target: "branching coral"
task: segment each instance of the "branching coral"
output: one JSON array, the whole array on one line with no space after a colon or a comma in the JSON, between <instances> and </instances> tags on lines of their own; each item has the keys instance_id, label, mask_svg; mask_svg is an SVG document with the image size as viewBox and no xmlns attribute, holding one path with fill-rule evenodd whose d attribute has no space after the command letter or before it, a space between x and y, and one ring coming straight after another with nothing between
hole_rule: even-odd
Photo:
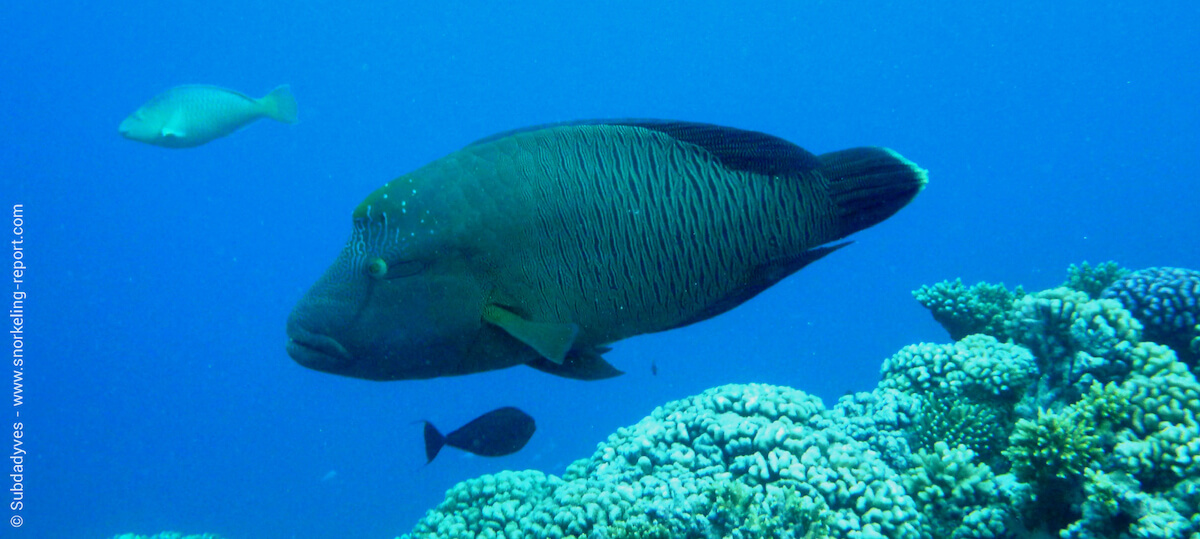
<instances>
[{"instance_id":1,"label":"branching coral","mask_svg":"<svg viewBox=\"0 0 1200 539\"><path fill-rule=\"evenodd\" d=\"M972 537L986 531L989 537L1004 536L1006 520L1010 518L1009 505L1002 495L996 476L986 464L977 463L975 453L964 446L952 447L944 442L937 442L929 450L923 449L913 456L914 464L904 476L905 489L916 501L924 517L925 535L929 537Z\"/></svg>"},{"instance_id":2,"label":"branching coral","mask_svg":"<svg viewBox=\"0 0 1200 539\"><path fill-rule=\"evenodd\" d=\"M979 283L967 288L959 278L954 281L944 281L931 286L924 286L913 292L915 299L930 310L936 320L949 332L952 339L959 340L973 334L986 334L1003 340L1007 338L1004 321L1013 301L1023 296L1025 292L1019 287L1014 291L1010 291L1002 285Z\"/></svg>"},{"instance_id":3,"label":"branching coral","mask_svg":"<svg viewBox=\"0 0 1200 539\"><path fill-rule=\"evenodd\" d=\"M1068 269L1068 278L1064 286L1087 294L1090 298L1097 299L1101 297L1102 292L1114 282L1127 275L1131 272L1113 261L1103 263L1092 266L1085 262L1078 266L1071 264Z\"/></svg>"},{"instance_id":4,"label":"branching coral","mask_svg":"<svg viewBox=\"0 0 1200 539\"><path fill-rule=\"evenodd\" d=\"M1074 409L1060 412L1041 409L1034 420L1023 419L1018 421L1010 439L1011 445L1003 453L1012 462L1012 471L1019 480L1035 484L1044 484L1056 479L1066 479L1078 476L1103 454L1092 424L1081 419Z\"/></svg>"}]
</instances>

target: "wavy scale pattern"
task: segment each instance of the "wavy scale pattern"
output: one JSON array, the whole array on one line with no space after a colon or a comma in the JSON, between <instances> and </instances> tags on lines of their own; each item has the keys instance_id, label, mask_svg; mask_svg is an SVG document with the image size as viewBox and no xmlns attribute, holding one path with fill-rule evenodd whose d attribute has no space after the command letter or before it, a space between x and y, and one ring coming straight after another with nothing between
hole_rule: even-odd
<instances>
[{"instance_id":1,"label":"wavy scale pattern","mask_svg":"<svg viewBox=\"0 0 1200 539\"><path fill-rule=\"evenodd\" d=\"M494 267L515 269L513 273L494 276L500 289L507 283L533 283L530 295L514 294L510 307L534 320L568 321L606 330L604 335L594 335L597 344L627 336L626 328L668 329L745 289L761 266L793 259L810 247L836 239L837 229L825 179L814 172L776 177L727 169L707 151L654 131L624 126L598 126L571 130L568 138L552 130L521 134L466 149L479 163L464 158L459 164L473 170L494 169L497 174L479 175L479 185L466 188L504 202L498 211L529 211L536 216L530 229L521 230L492 256L519 258L514 265L495 260ZM484 202L471 195L476 207Z\"/></svg>"}]
</instances>

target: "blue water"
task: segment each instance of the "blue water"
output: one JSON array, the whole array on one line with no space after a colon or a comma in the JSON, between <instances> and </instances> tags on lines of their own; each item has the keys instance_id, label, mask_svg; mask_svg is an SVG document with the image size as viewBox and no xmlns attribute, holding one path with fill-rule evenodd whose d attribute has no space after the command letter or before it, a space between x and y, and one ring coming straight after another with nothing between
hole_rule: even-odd
<instances>
[{"instance_id":1,"label":"blue water","mask_svg":"<svg viewBox=\"0 0 1200 539\"><path fill-rule=\"evenodd\" d=\"M917 286L955 277L1045 288L1062 282L1067 264L1114 259L1129 268L1164 265L1200 268L1200 103L1200 5L1193 1L1131 2L607 2L584 8L569 2L135 2L78 3L50 0L8 4L0 21L0 209L23 203L27 302L23 405L0 408L0 425L22 421L25 495L21 530L3 529L11 537L107 537L120 532L216 532L232 538L386 538L406 531L458 481L502 469L535 468L557 474L620 426L634 423L660 404L719 384L750 381L792 385L826 399L875 386L881 361L907 343L949 339L909 294ZM930 171L930 187L897 216L856 236L857 244L817 263L728 314L687 328L620 342L607 357L628 375L593 384L564 380L523 368L438 380L376 383L331 376L299 367L284 353L284 322L290 309L342 248L355 204L382 183L490 133L530 124L596 117L661 117L718 123L780 135L817 153L861 145L889 145ZM182 83L213 83L258 95L289 82L300 103L300 125L264 122L198 149L167 150L121 139L115 129L122 118L158 92ZM539 430L524 451L489 460L449 449L426 467L417 419L427 419L448 430L501 405L517 405L537 418Z\"/></svg>"}]
</instances>

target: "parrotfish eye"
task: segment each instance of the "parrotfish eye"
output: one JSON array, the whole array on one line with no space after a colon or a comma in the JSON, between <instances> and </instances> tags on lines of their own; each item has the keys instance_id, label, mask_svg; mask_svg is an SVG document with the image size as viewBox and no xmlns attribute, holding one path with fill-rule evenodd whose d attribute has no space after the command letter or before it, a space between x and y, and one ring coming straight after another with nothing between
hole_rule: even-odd
<instances>
[{"instance_id":1,"label":"parrotfish eye","mask_svg":"<svg viewBox=\"0 0 1200 539\"><path fill-rule=\"evenodd\" d=\"M382 279L386 277L388 272L388 264L383 259L376 257L369 261L366 267L367 274L378 279Z\"/></svg>"}]
</instances>

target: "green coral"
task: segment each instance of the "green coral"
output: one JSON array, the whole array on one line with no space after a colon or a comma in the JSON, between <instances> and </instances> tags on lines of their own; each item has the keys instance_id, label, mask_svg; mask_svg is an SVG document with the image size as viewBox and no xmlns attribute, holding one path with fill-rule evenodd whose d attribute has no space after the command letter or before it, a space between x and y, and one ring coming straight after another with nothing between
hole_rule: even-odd
<instances>
[{"instance_id":1,"label":"green coral","mask_svg":"<svg viewBox=\"0 0 1200 539\"><path fill-rule=\"evenodd\" d=\"M1125 413L1126 428L1119 433L1113 456L1114 467L1131 474L1139 480L1144 491L1166 491L1181 481L1200 476L1200 383L1169 347L1152 343L1141 343L1131 355L1134 360L1134 374L1120 386L1128 397Z\"/></svg>"},{"instance_id":2,"label":"green coral","mask_svg":"<svg viewBox=\"0 0 1200 539\"><path fill-rule=\"evenodd\" d=\"M1077 416L1080 420L1092 426L1095 432L1101 439L1101 446L1109 450L1114 443L1113 437L1121 430L1129 427L1129 421L1128 410L1131 393L1123 386L1114 382L1103 384L1093 381L1088 390L1074 406L1077 412Z\"/></svg>"},{"instance_id":3,"label":"green coral","mask_svg":"<svg viewBox=\"0 0 1200 539\"><path fill-rule=\"evenodd\" d=\"M1169 347L1140 341L1123 354L1130 370L1124 380L1105 383L1093 382L1077 401L1056 411L1040 410L1036 420L1019 420L1005 453L1017 478L1035 486L1040 498L1032 514L1072 506L1071 499L1086 499L1073 522L1064 522L1064 537L1114 537L1125 534L1137 537L1176 537L1200 531L1194 511L1180 510L1187 495L1183 486L1200 475L1200 384Z\"/></svg>"},{"instance_id":4,"label":"green coral","mask_svg":"<svg viewBox=\"0 0 1200 539\"><path fill-rule=\"evenodd\" d=\"M1037 368L1033 356L1025 348L1009 343L1001 343L988 335L972 335L956 343L944 345L926 343L906 347L884 362L880 389L895 390L917 396L922 404L919 426L913 435L918 448L930 449L938 441L945 441L953 446L965 445L986 461L992 461L1007 444L1007 438L1012 422L1012 407L1037 377Z\"/></svg>"},{"instance_id":5,"label":"green coral","mask_svg":"<svg viewBox=\"0 0 1200 539\"><path fill-rule=\"evenodd\" d=\"M1121 386L1128 392L1131 405L1128 409L1133 432L1139 436L1147 436L1169 426L1181 426L1193 430L1200 428L1200 385L1185 364L1178 360L1176 354L1168 347L1152 343L1141 343L1133 353L1135 373Z\"/></svg>"},{"instance_id":6,"label":"green coral","mask_svg":"<svg viewBox=\"0 0 1200 539\"><path fill-rule=\"evenodd\" d=\"M1065 539L1093 539L1123 537L1165 539L1188 537L1188 532L1197 529L1170 501L1144 493L1136 480L1120 472L1112 473L1090 469L1085 471L1085 496L1081 505L1082 517L1068 526L1060 535ZM1184 512L1193 514L1196 510L1194 505Z\"/></svg>"},{"instance_id":7,"label":"green coral","mask_svg":"<svg viewBox=\"0 0 1200 539\"><path fill-rule=\"evenodd\" d=\"M1019 480L1038 485L1047 484L1056 479L1065 479L1077 476L1099 459L1103 453L1093 426L1090 422L1081 420L1081 415L1074 407L1061 411L1040 409L1035 420L1022 419L1018 421L1010 438L1010 446L1002 453L1012 462L1012 471Z\"/></svg>"},{"instance_id":8,"label":"green coral","mask_svg":"<svg viewBox=\"0 0 1200 539\"><path fill-rule=\"evenodd\" d=\"M1008 500L1002 494L998 479L989 466L976 462L976 454L965 446L952 447L945 442L937 442L929 450L921 449L913 458L913 465L904 476L904 487L916 501L923 515L924 533L925 537L951 537L1004 536L1006 522L1010 519Z\"/></svg>"},{"instance_id":9,"label":"green coral","mask_svg":"<svg viewBox=\"0 0 1200 539\"><path fill-rule=\"evenodd\" d=\"M736 481L717 482L706 489L706 495L713 499L713 509L709 520L718 536L736 539L779 538L817 538L828 537L831 532L831 512L819 495L802 494L795 485L784 482L778 486L772 485L752 487Z\"/></svg>"},{"instance_id":10,"label":"green coral","mask_svg":"<svg viewBox=\"0 0 1200 539\"><path fill-rule=\"evenodd\" d=\"M965 286L959 278L954 281L944 281L931 286L923 286L912 293L918 302L930 310L934 318L938 322L949 332L952 339L959 340L973 334L986 334L1005 340L1007 335L1004 322L1014 300L1024 296L1024 290L1020 286L1010 292L1003 284L997 285L982 282L969 287Z\"/></svg>"},{"instance_id":11,"label":"green coral","mask_svg":"<svg viewBox=\"0 0 1200 539\"><path fill-rule=\"evenodd\" d=\"M1094 299L1099 298L1104 289L1119 279L1129 274L1130 270L1124 268L1114 261L1110 261L1091 266L1086 261L1078 266L1073 264L1068 267L1068 279L1062 286L1082 292Z\"/></svg>"},{"instance_id":12,"label":"green coral","mask_svg":"<svg viewBox=\"0 0 1200 539\"><path fill-rule=\"evenodd\" d=\"M641 520L630 520L616 523L597 532L597 536L602 536L611 539L669 539L673 537L671 528L661 522Z\"/></svg>"},{"instance_id":13,"label":"green coral","mask_svg":"<svg viewBox=\"0 0 1200 539\"><path fill-rule=\"evenodd\" d=\"M974 402L942 392L935 391L924 398L920 426L914 434L918 450L931 450L938 444L948 444L967 448L986 462L995 458L1008 442L1008 426L1011 422L1001 407Z\"/></svg>"},{"instance_id":14,"label":"green coral","mask_svg":"<svg viewBox=\"0 0 1200 539\"><path fill-rule=\"evenodd\" d=\"M1010 438L1011 445L1004 452L1004 456L1010 460L1012 472L1016 479L1030 487L1032 495L1022 505L1022 520L1026 525L1042 527L1049 531L1058 531L1079 518L1075 501L1084 487L1082 474L1086 470L1099 464L1104 455L1100 438L1094 431L1094 426L1085 420L1085 415L1074 408L1068 407L1060 411L1039 409L1035 419L1019 420Z\"/></svg>"}]
</instances>

